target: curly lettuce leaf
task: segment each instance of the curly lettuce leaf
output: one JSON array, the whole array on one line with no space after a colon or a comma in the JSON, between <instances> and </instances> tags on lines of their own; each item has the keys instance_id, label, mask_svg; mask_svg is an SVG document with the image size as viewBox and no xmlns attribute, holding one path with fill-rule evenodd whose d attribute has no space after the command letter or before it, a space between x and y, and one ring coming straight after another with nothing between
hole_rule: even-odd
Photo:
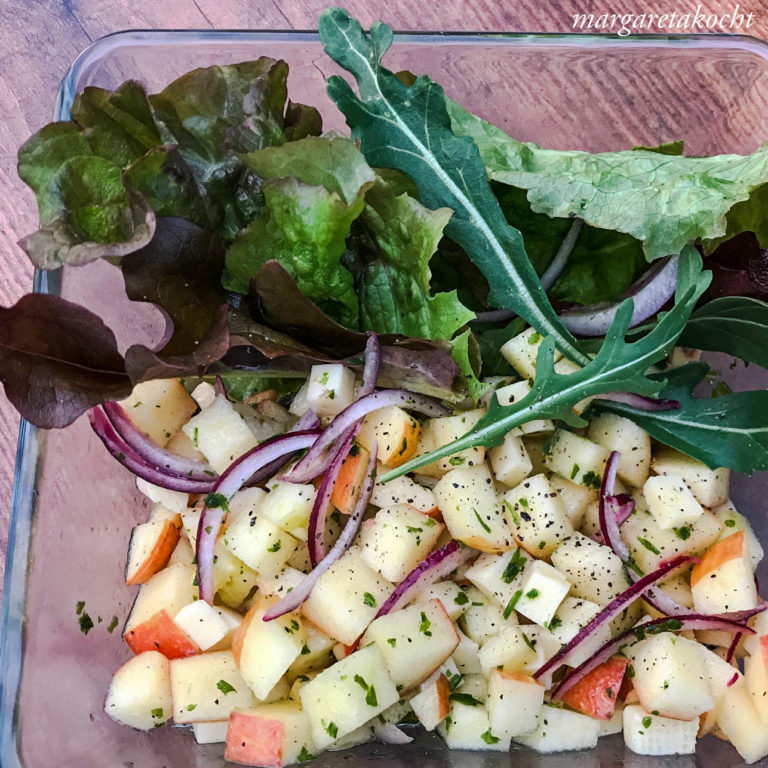
<instances>
[{"instance_id":1,"label":"curly lettuce leaf","mask_svg":"<svg viewBox=\"0 0 768 768\"><path fill-rule=\"evenodd\" d=\"M650 260L677 253L688 243L698 240L714 240L733 233L734 225L729 222L729 213L738 219L738 230L759 228L767 240L763 201L768 193L768 143L750 155L723 155L712 157L687 157L640 149L596 154L579 151L552 150L517 141L497 127L473 115L449 100L448 105L453 132L474 139L492 179L526 190L533 211L557 218L578 216L591 226L626 233L642 242L646 258Z\"/></svg>"},{"instance_id":2,"label":"curly lettuce leaf","mask_svg":"<svg viewBox=\"0 0 768 768\"><path fill-rule=\"evenodd\" d=\"M354 328L358 326L358 301L351 274L341 263L346 237L353 221L363 210L365 192L373 185L374 175L357 148L347 138L309 138L245 155L244 162L261 177L265 208L260 217L239 234L227 253L224 285L230 290L247 295L251 279L266 262L273 259L281 263L297 281L302 292L341 323Z\"/></svg>"},{"instance_id":3,"label":"curly lettuce leaf","mask_svg":"<svg viewBox=\"0 0 768 768\"><path fill-rule=\"evenodd\" d=\"M329 8L319 18L320 38L328 55L356 78L359 90L359 99L347 82L337 76L328 79L328 94L343 113L371 165L395 169L410 177L417 186L421 203L432 209L447 207L455 211L445 229L446 235L458 243L485 274L491 288L491 302L496 306L514 311L543 333L554 337L559 349L576 362L585 363L587 359L554 312L525 251L520 233L507 223L488 184L486 170L473 140L452 134L444 89L426 77L419 77L409 86L381 64L381 59L392 43L392 29L381 23L373 24L369 37L364 33L360 24L341 8Z\"/></svg>"}]
</instances>

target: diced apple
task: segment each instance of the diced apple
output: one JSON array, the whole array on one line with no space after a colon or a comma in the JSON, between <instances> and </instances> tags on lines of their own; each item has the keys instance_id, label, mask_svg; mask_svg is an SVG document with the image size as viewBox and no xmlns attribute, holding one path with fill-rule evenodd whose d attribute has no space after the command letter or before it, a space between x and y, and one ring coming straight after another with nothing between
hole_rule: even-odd
<instances>
[{"instance_id":1,"label":"diced apple","mask_svg":"<svg viewBox=\"0 0 768 768\"><path fill-rule=\"evenodd\" d=\"M340 364L321 364L312 366L307 382L306 401L309 407L321 416L333 416L339 413L351 404L354 400L355 377L351 370Z\"/></svg>"},{"instance_id":2,"label":"diced apple","mask_svg":"<svg viewBox=\"0 0 768 768\"><path fill-rule=\"evenodd\" d=\"M319 671L326 668L335 661L333 653L334 640L328 636L308 621L304 619L303 623L306 634L306 638L299 655L290 666L287 673L289 679Z\"/></svg>"},{"instance_id":3,"label":"diced apple","mask_svg":"<svg viewBox=\"0 0 768 768\"><path fill-rule=\"evenodd\" d=\"M433 549L445 528L442 524L436 522L433 518L406 504L401 504L381 509L363 528L360 535L361 558L373 569L377 571L389 581L395 583L402 581Z\"/></svg>"},{"instance_id":4,"label":"diced apple","mask_svg":"<svg viewBox=\"0 0 768 768\"><path fill-rule=\"evenodd\" d=\"M372 412L365 418L357 439L360 444L370 451L375 440L377 444L377 455L380 462L390 468L399 466L413 457L417 451L422 434L421 424L403 409L396 406L389 406Z\"/></svg>"},{"instance_id":5,"label":"diced apple","mask_svg":"<svg viewBox=\"0 0 768 768\"><path fill-rule=\"evenodd\" d=\"M452 621L457 621L459 617L463 614L469 601L469 598L464 590L454 581L447 580L435 583L420 593L416 600L417 603L422 604L433 599L438 599Z\"/></svg>"},{"instance_id":6,"label":"diced apple","mask_svg":"<svg viewBox=\"0 0 768 768\"><path fill-rule=\"evenodd\" d=\"M594 442L609 450L620 452L617 473L619 477L631 486L642 487L649 475L651 460L651 442L649 434L631 420L616 414L606 412L600 414L591 420L588 430L588 437Z\"/></svg>"},{"instance_id":7,"label":"diced apple","mask_svg":"<svg viewBox=\"0 0 768 768\"><path fill-rule=\"evenodd\" d=\"M156 614L131 628L125 632L124 640L136 655L150 650L157 650L169 659L181 658L197 654L200 650L196 643L177 625L164 608Z\"/></svg>"},{"instance_id":8,"label":"diced apple","mask_svg":"<svg viewBox=\"0 0 768 768\"><path fill-rule=\"evenodd\" d=\"M161 446L165 446L170 439L197 410L197 405L184 388L178 379L157 379L137 384L130 395L121 404L130 420L142 431Z\"/></svg>"},{"instance_id":9,"label":"diced apple","mask_svg":"<svg viewBox=\"0 0 768 768\"><path fill-rule=\"evenodd\" d=\"M222 537L223 545L239 559L256 572L263 578L267 578L280 572L297 547L297 540L269 519L256 511L252 510L238 516L234 522L228 526Z\"/></svg>"},{"instance_id":10,"label":"diced apple","mask_svg":"<svg viewBox=\"0 0 768 768\"><path fill-rule=\"evenodd\" d=\"M563 429L558 429L554 434L549 445L549 450L544 457L544 462L549 469L567 479L590 488L599 490L603 472L610 450L584 437Z\"/></svg>"},{"instance_id":11,"label":"diced apple","mask_svg":"<svg viewBox=\"0 0 768 768\"><path fill-rule=\"evenodd\" d=\"M197 600L183 607L176 615L173 622L203 651L207 650L218 644L230 633L232 628L216 608L202 600Z\"/></svg>"},{"instance_id":12,"label":"diced apple","mask_svg":"<svg viewBox=\"0 0 768 768\"><path fill-rule=\"evenodd\" d=\"M269 493L262 501L259 508L259 514L269 519L276 525L296 538L306 541L309 518L317 495L317 489L311 484L300 484L276 480L269 483Z\"/></svg>"},{"instance_id":13,"label":"diced apple","mask_svg":"<svg viewBox=\"0 0 768 768\"><path fill-rule=\"evenodd\" d=\"M201 654L193 657L171 660L170 665L170 679L173 704L173 719L178 724L205 721L218 721L228 718L233 709L246 708L256 703L250 689L240 674L230 651L220 651Z\"/></svg>"},{"instance_id":14,"label":"diced apple","mask_svg":"<svg viewBox=\"0 0 768 768\"><path fill-rule=\"evenodd\" d=\"M344 459L333 487L331 497L331 502L338 510L347 515L352 514L364 481L370 454L367 449L358 443L354 443L348 454Z\"/></svg>"},{"instance_id":15,"label":"diced apple","mask_svg":"<svg viewBox=\"0 0 768 768\"><path fill-rule=\"evenodd\" d=\"M434 730L440 722L446 718L450 712L450 694L454 687L451 682L455 679L457 684L461 682L462 677L453 659L447 659L445 663L441 666L421 684L418 693L409 700L411 706L419 721L428 732Z\"/></svg>"},{"instance_id":16,"label":"diced apple","mask_svg":"<svg viewBox=\"0 0 768 768\"><path fill-rule=\"evenodd\" d=\"M387 672L380 649L374 644L359 650L320 673L312 680L302 687L300 694L302 705L310 720L313 740L318 749L322 749L350 733L398 701L399 695Z\"/></svg>"},{"instance_id":17,"label":"diced apple","mask_svg":"<svg viewBox=\"0 0 768 768\"><path fill-rule=\"evenodd\" d=\"M430 419L425 422L417 452L419 456L451 443L471 430L485 413L485 409L475 409L457 415ZM445 473L457 468L470 468L482 465L485 459L486 449L482 446L476 446L434 461L419 468L419 473L423 475L438 478L442 477Z\"/></svg>"},{"instance_id":18,"label":"diced apple","mask_svg":"<svg viewBox=\"0 0 768 768\"><path fill-rule=\"evenodd\" d=\"M709 549L699 563L694 566L691 572L691 586L695 610L702 613L716 613L743 610L756 607L758 599L751 565L751 561L744 532L740 531L720 540Z\"/></svg>"},{"instance_id":19,"label":"diced apple","mask_svg":"<svg viewBox=\"0 0 768 768\"><path fill-rule=\"evenodd\" d=\"M172 711L169 664L168 659L157 651L149 650L131 658L114 673L107 695L104 707L106 714L118 722L142 730L150 730L163 724L171 717Z\"/></svg>"},{"instance_id":20,"label":"diced apple","mask_svg":"<svg viewBox=\"0 0 768 768\"><path fill-rule=\"evenodd\" d=\"M180 517L175 513L170 513L175 516L171 519L160 519L152 520L134 527L130 538L125 576L127 585L143 584L156 573L166 566L179 540Z\"/></svg>"},{"instance_id":21,"label":"diced apple","mask_svg":"<svg viewBox=\"0 0 768 768\"><path fill-rule=\"evenodd\" d=\"M446 473L434 488L435 497L448 529L453 537L484 552L498 552L508 550L515 547L510 522L502 511L501 504L495 489L494 483L486 464L478 466L457 468Z\"/></svg>"},{"instance_id":22,"label":"diced apple","mask_svg":"<svg viewBox=\"0 0 768 768\"><path fill-rule=\"evenodd\" d=\"M166 508L176 513L181 513L188 507L190 495L187 493L171 490L154 485L141 478L137 478L136 483L137 489L144 495L151 499L153 502L161 504Z\"/></svg>"},{"instance_id":23,"label":"diced apple","mask_svg":"<svg viewBox=\"0 0 768 768\"><path fill-rule=\"evenodd\" d=\"M543 706L545 688L533 678L527 675L496 669L490 672L487 706L492 733L511 738L533 731L537 728L539 716Z\"/></svg>"},{"instance_id":24,"label":"diced apple","mask_svg":"<svg viewBox=\"0 0 768 768\"><path fill-rule=\"evenodd\" d=\"M531 554L536 557L548 557L559 544L574 532L564 506L557 493L542 473L528 478L519 485L503 494L501 498L511 520L513 533L517 541Z\"/></svg>"},{"instance_id":25,"label":"diced apple","mask_svg":"<svg viewBox=\"0 0 768 768\"><path fill-rule=\"evenodd\" d=\"M757 568L764 555L763 548L754 532L748 519L737 511L731 500L713 509L712 512L718 520L722 523L723 527L720 538L724 538L738 531L744 531L747 547L749 552L753 570Z\"/></svg>"},{"instance_id":26,"label":"diced apple","mask_svg":"<svg viewBox=\"0 0 768 768\"><path fill-rule=\"evenodd\" d=\"M437 510L437 504L432 490L417 483L407 475L404 475L382 484L378 478L374 486L371 501L372 505L382 508L402 503L408 504L418 509L423 513L433 515Z\"/></svg>"},{"instance_id":27,"label":"diced apple","mask_svg":"<svg viewBox=\"0 0 768 768\"><path fill-rule=\"evenodd\" d=\"M312 741L309 719L297 702L285 702L259 705L250 709L231 712L226 738L225 759L233 762L270 768L279 768L312 759L314 747Z\"/></svg>"},{"instance_id":28,"label":"diced apple","mask_svg":"<svg viewBox=\"0 0 768 768\"><path fill-rule=\"evenodd\" d=\"M532 464L526 450L522 439L510 431L505 437L501 445L490 449L488 453L489 460L495 477L500 482L510 486L518 485L532 472Z\"/></svg>"},{"instance_id":29,"label":"diced apple","mask_svg":"<svg viewBox=\"0 0 768 768\"><path fill-rule=\"evenodd\" d=\"M452 659L460 672L464 675L482 673L482 669L478 657L478 643L466 635L459 629L456 630L459 637L459 642L452 656Z\"/></svg>"},{"instance_id":30,"label":"diced apple","mask_svg":"<svg viewBox=\"0 0 768 768\"><path fill-rule=\"evenodd\" d=\"M741 676L737 666L734 666L722 657L705 646L700 644L700 651L704 660L708 676L709 687L716 702L720 699L725 692L727 688L735 683L734 674L738 680Z\"/></svg>"},{"instance_id":31,"label":"diced apple","mask_svg":"<svg viewBox=\"0 0 768 768\"><path fill-rule=\"evenodd\" d=\"M518 623L517 615L512 609L504 616L505 610L494 598L488 596L473 586L463 588L468 599L464 612L460 618L460 626L475 643L481 643L488 637L498 634L505 625Z\"/></svg>"},{"instance_id":32,"label":"diced apple","mask_svg":"<svg viewBox=\"0 0 768 768\"><path fill-rule=\"evenodd\" d=\"M166 449L179 456L195 461L204 462L206 457L197 449L192 441L181 429L167 442Z\"/></svg>"},{"instance_id":33,"label":"diced apple","mask_svg":"<svg viewBox=\"0 0 768 768\"><path fill-rule=\"evenodd\" d=\"M321 576L302 608L303 614L330 637L347 645L354 643L374 618L391 591L391 585L365 563L359 548L353 546Z\"/></svg>"},{"instance_id":34,"label":"diced apple","mask_svg":"<svg viewBox=\"0 0 768 768\"><path fill-rule=\"evenodd\" d=\"M192 730L197 744L203 744L224 743L226 740L226 736L229 724L229 720L216 721L198 722L192 723Z\"/></svg>"},{"instance_id":35,"label":"diced apple","mask_svg":"<svg viewBox=\"0 0 768 768\"><path fill-rule=\"evenodd\" d=\"M562 699L563 703L578 711L591 717L603 720L611 720L628 663L626 657L614 656L596 667L581 679L565 693Z\"/></svg>"},{"instance_id":36,"label":"diced apple","mask_svg":"<svg viewBox=\"0 0 768 768\"><path fill-rule=\"evenodd\" d=\"M600 731L600 721L582 714L545 704L540 712L536 729L530 733L514 737L515 742L529 747L540 753L547 753L586 749L596 747Z\"/></svg>"},{"instance_id":37,"label":"diced apple","mask_svg":"<svg viewBox=\"0 0 768 768\"><path fill-rule=\"evenodd\" d=\"M275 574L269 574L263 577L259 576L257 579L257 585L260 596L265 595L270 596L272 595L283 596L300 584L304 579L306 575L300 571L287 565Z\"/></svg>"},{"instance_id":38,"label":"diced apple","mask_svg":"<svg viewBox=\"0 0 768 768\"><path fill-rule=\"evenodd\" d=\"M741 680L728 688L718 706L717 719L719 728L736 749L744 761L750 765L768 755L768 729L756 710L745 681Z\"/></svg>"},{"instance_id":39,"label":"diced apple","mask_svg":"<svg viewBox=\"0 0 768 768\"><path fill-rule=\"evenodd\" d=\"M597 492L593 489L573 482L555 473L551 473L548 477L551 486L558 495L563 504L566 513L575 531L580 528L586 508L595 497Z\"/></svg>"},{"instance_id":40,"label":"diced apple","mask_svg":"<svg viewBox=\"0 0 768 768\"><path fill-rule=\"evenodd\" d=\"M646 638L635 645L631 651L634 672L633 686L644 709L649 712L658 711L662 716L686 720L690 720L711 709L715 703L709 684L709 676L699 643L666 631Z\"/></svg>"},{"instance_id":41,"label":"diced apple","mask_svg":"<svg viewBox=\"0 0 768 768\"><path fill-rule=\"evenodd\" d=\"M546 628L563 600L570 590L571 584L563 574L554 567L541 560L527 562L522 574L519 587L522 593L515 606L516 611L535 623Z\"/></svg>"},{"instance_id":42,"label":"diced apple","mask_svg":"<svg viewBox=\"0 0 768 768\"><path fill-rule=\"evenodd\" d=\"M478 654L478 659L485 675L489 675L491 670L501 668L505 671L526 674L533 674L542 663L540 654L528 633L529 626L510 625L502 629L499 633L484 640Z\"/></svg>"},{"instance_id":43,"label":"diced apple","mask_svg":"<svg viewBox=\"0 0 768 768\"><path fill-rule=\"evenodd\" d=\"M505 343L500 350L501 354L523 379L535 379L537 355L543 339L542 335L532 328L527 328ZM556 362L561 359L562 355L559 351L555 351L554 360Z\"/></svg>"},{"instance_id":44,"label":"diced apple","mask_svg":"<svg viewBox=\"0 0 768 768\"><path fill-rule=\"evenodd\" d=\"M515 606L522 596L521 582L523 570L529 561L528 555L519 547L511 554L498 555L487 553L481 554L465 573L465 578L469 581L488 598L492 598L496 603L492 617L496 632L509 620L516 622L514 611ZM468 629L472 626L475 612L474 608L483 609L484 605L474 606L474 602L482 602L473 597L470 604L465 611L465 618ZM498 614L502 609L506 615L500 622ZM483 637L475 637L473 632L473 638L479 641ZM495 632L484 632L481 634L491 634Z\"/></svg>"},{"instance_id":45,"label":"diced apple","mask_svg":"<svg viewBox=\"0 0 768 768\"><path fill-rule=\"evenodd\" d=\"M195 557L195 553L188 539L184 536L180 536L179 540L168 561L167 566L174 565L178 563L185 565L190 565L194 564Z\"/></svg>"},{"instance_id":46,"label":"diced apple","mask_svg":"<svg viewBox=\"0 0 768 768\"><path fill-rule=\"evenodd\" d=\"M600 611L601 606L591 601L581 598L573 597L566 597L559 606L555 614L547 625L549 630L562 645L568 644ZM589 639L581 644L573 653L571 657L571 665L575 667L587 660L594 652L610 639L611 631L609 626L603 622L592 634Z\"/></svg>"},{"instance_id":47,"label":"diced apple","mask_svg":"<svg viewBox=\"0 0 768 768\"><path fill-rule=\"evenodd\" d=\"M620 559L609 547L598 544L577 531L556 548L551 556L551 563L565 575L572 584L572 595L583 598L604 606L617 595L629 587L630 583Z\"/></svg>"},{"instance_id":48,"label":"diced apple","mask_svg":"<svg viewBox=\"0 0 768 768\"><path fill-rule=\"evenodd\" d=\"M238 458L256 446L258 442L251 430L226 397L222 395L216 397L215 402L192 418L183 427L184 432L192 441L196 448L204 454L211 466L216 472L221 473L225 470Z\"/></svg>"},{"instance_id":49,"label":"diced apple","mask_svg":"<svg viewBox=\"0 0 768 768\"><path fill-rule=\"evenodd\" d=\"M643 487L643 492L649 511L660 529L667 530L689 525L697 520L703 514L703 509L679 475L667 474L649 477Z\"/></svg>"},{"instance_id":50,"label":"diced apple","mask_svg":"<svg viewBox=\"0 0 768 768\"><path fill-rule=\"evenodd\" d=\"M518 402L525 398L531 391L531 386L527 380L523 380L509 384L496 390L496 397L500 405L510 405ZM553 421L549 419L534 419L514 428L510 434L520 437L530 435L547 435L551 433L556 429Z\"/></svg>"},{"instance_id":51,"label":"diced apple","mask_svg":"<svg viewBox=\"0 0 768 768\"><path fill-rule=\"evenodd\" d=\"M489 751L507 752L509 749L511 739L501 734L497 735L491 729L488 712L485 706L481 704L466 704L459 701L452 701L450 714L437 727L438 732L450 749Z\"/></svg>"},{"instance_id":52,"label":"diced apple","mask_svg":"<svg viewBox=\"0 0 768 768\"><path fill-rule=\"evenodd\" d=\"M214 386L208 382L204 381L195 387L191 393L191 397L195 400L200 409L204 409L211 405L215 401L216 395L216 390Z\"/></svg>"},{"instance_id":53,"label":"diced apple","mask_svg":"<svg viewBox=\"0 0 768 768\"><path fill-rule=\"evenodd\" d=\"M753 704L762 721L768 726L768 635L764 635L758 638L754 652L747 656L745 660L744 673L747 686L752 697Z\"/></svg>"},{"instance_id":54,"label":"diced apple","mask_svg":"<svg viewBox=\"0 0 768 768\"><path fill-rule=\"evenodd\" d=\"M711 470L705 464L682 453L666 446L661 446L655 453L652 462L652 468L658 475L674 475L680 477L701 505L707 507L715 507L727 501L729 489L729 470L723 467Z\"/></svg>"},{"instance_id":55,"label":"diced apple","mask_svg":"<svg viewBox=\"0 0 768 768\"><path fill-rule=\"evenodd\" d=\"M699 723L698 719L688 720L675 719L659 715L655 713L651 714L637 704L626 706L623 711L623 729L625 745L636 754L653 755L692 754L695 750Z\"/></svg>"},{"instance_id":56,"label":"diced apple","mask_svg":"<svg viewBox=\"0 0 768 768\"><path fill-rule=\"evenodd\" d=\"M263 621L266 610L277 602L277 598L265 597L259 601L251 608L233 637L232 648L233 657L243 678L258 699L264 700L293 663L300 655L307 638L306 631L297 613L289 613L270 621Z\"/></svg>"},{"instance_id":57,"label":"diced apple","mask_svg":"<svg viewBox=\"0 0 768 768\"><path fill-rule=\"evenodd\" d=\"M372 642L376 644L382 655L391 679L400 690L408 690L424 680L449 658L459 643L459 637L448 614L438 600L432 600L425 604L415 604L380 617L371 623L362 638L361 644L365 646Z\"/></svg>"}]
</instances>

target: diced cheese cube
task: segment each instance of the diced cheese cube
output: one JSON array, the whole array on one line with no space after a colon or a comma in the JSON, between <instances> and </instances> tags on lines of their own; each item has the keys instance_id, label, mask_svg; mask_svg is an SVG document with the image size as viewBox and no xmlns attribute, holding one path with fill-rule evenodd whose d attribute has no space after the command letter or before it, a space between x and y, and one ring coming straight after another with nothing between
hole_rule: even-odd
<instances>
[{"instance_id":1,"label":"diced cheese cube","mask_svg":"<svg viewBox=\"0 0 768 768\"><path fill-rule=\"evenodd\" d=\"M355 381L354 374L351 370L340 364L321 364L312 366L307 382L306 401L309 408L313 410L321 416L332 416L338 414L354 402L354 391Z\"/></svg>"},{"instance_id":2,"label":"diced cheese cube","mask_svg":"<svg viewBox=\"0 0 768 768\"><path fill-rule=\"evenodd\" d=\"M703 509L679 475L668 474L651 477L643 485L643 492L649 511L660 529L665 530L685 526L697 520L703 514Z\"/></svg>"},{"instance_id":3,"label":"diced cheese cube","mask_svg":"<svg viewBox=\"0 0 768 768\"><path fill-rule=\"evenodd\" d=\"M650 714L637 704L626 706L623 711L623 725L624 741L627 747L637 754L650 755L690 754L695 752L697 734L699 726L699 719L687 720L674 719L654 714Z\"/></svg>"},{"instance_id":4,"label":"diced cheese cube","mask_svg":"<svg viewBox=\"0 0 768 768\"><path fill-rule=\"evenodd\" d=\"M514 488L503 494L501 498L511 520L515 539L534 557L548 557L561 542L573 533L573 528L558 494L551 486L545 475L539 474L528 478Z\"/></svg>"}]
</instances>

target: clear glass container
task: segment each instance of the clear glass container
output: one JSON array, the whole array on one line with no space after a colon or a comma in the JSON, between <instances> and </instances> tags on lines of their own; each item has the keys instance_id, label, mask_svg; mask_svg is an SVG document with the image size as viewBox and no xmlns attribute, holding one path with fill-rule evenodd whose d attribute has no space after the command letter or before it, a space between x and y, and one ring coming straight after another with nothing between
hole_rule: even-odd
<instances>
[{"instance_id":1,"label":"clear glass container","mask_svg":"<svg viewBox=\"0 0 768 768\"><path fill-rule=\"evenodd\" d=\"M144 734L118 725L104 715L102 705L112 672L131 655L119 636L137 588L124 587L123 568L129 532L148 512L128 472L115 465L82 418L67 429L43 434L24 422L20 435L6 579L0 663L0 764L5 768L207 768L224 765L222 745L198 747L190 734L169 726ZM557 148L608 150L684 139L688 153L751 152L768 137L768 44L747 37L699 36L617 38L575 35L401 34L386 59L391 68L430 74L464 105L522 139ZM61 87L56 119L66 119L74 94L89 84L110 88L135 77L155 91L191 68L269 55L290 62L290 97L320 107L327 127L343 128L343 121L325 94L324 79L337 69L324 54L315 34L276 32L153 32L123 32L97 41L76 60ZM449 752L436 736L421 736L407 748L370 744L345 753L327 753L312 764L320 768L345 766L495 767L588 768L674 766L717 768L742 764L732 747L708 736L694 757L644 758L625 751L621 737L602 739L596 751L543 756L515 747L511 754ZM37 274L36 288L80 301L101 314L125 348L126 334L157 338L157 316L145 308L127 307L119 271L103 262L50 275ZM768 492L768 474L736 479L733 494L739 508L748 511L759 534L768 541L768 525L763 505ZM730 359L722 358L720 368L735 388L766 387L768 374L754 366L729 369ZM79 630L75 605L82 600L97 626L86 636ZM120 623L112 635L105 630L115 615ZM761 581L768 584L768 568L760 570Z\"/></svg>"}]
</instances>

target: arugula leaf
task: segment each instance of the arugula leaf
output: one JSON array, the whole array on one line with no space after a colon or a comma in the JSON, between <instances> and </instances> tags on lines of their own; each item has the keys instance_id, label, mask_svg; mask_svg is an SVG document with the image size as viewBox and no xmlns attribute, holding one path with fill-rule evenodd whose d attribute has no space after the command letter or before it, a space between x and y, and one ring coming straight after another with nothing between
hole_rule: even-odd
<instances>
[{"instance_id":1,"label":"arugula leaf","mask_svg":"<svg viewBox=\"0 0 768 768\"><path fill-rule=\"evenodd\" d=\"M728 215L738 216L738 231L760 227L760 236L768 238L765 228L764 201L768 194L768 143L750 155L722 155L714 157L690 157L670 155L646 150L632 150L594 154L586 152L544 149L534 144L516 141L499 128L471 114L450 100L448 106L453 132L474 139L492 179L528 190L527 197L534 211L558 218L578 216L591 226L627 233L642 242L647 260L678 253L684 245L697 239L712 240L735 232Z\"/></svg>"},{"instance_id":2,"label":"arugula leaf","mask_svg":"<svg viewBox=\"0 0 768 768\"><path fill-rule=\"evenodd\" d=\"M694 312L687 324L680 338L680 344L697 349L725 352L746 361L754 362L768 369L768 303L752 298L738 296L715 299Z\"/></svg>"},{"instance_id":3,"label":"arugula leaf","mask_svg":"<svg viewBox=\"0 0 768 768\"><path fill-rule=\"evenodd\" d=\"M360 94L359 100L345 80L335 76L328 79L328 94L344 114L371 165L396 169L408 175L417 186L421 202L429 208L450 207L454 212L444 231L468 253L489 281L491 305L515 311L543 334L554 337L560 351L581 365L588 361L554 312L526 253L520 232L508 225L487 181L486 171L474 142L470 138L455 136L451 131L446 98L440 86L424 76L417 78L411 86L406 85L393 73L382 66L380 60L392 43L393 36L390 28L380 22L372 26L369 40L359 23L341 8L330 8L319 17L319 34L327 54L356 78Z\"/></svg>"},{"instance_id":4,"label":"arugula leaf","mask_svg":"<svg viewBox=\"0 0 768 768\"><path fill-rule=\"evenodd\" d=\"M600 410L607 410L631 419L657 440L703 462L712 469L725 466L737 471L747 473L768 469L768 426L756 418L755 414L765 414L768 408L768 391L755 391L734 393L707 399L695 399L687 387L676 386L664 389L660 396L677 400L681 406L674 410L654 412L641 411L613 401L596 400L591 407Z\"/></svg>"},{"instance_id":5,"label":"arugula leaf","mask_svg":"<svg viewBox=\"0 0 768 768\"><path fill-rule=\"evenodd\" d=\"M451 339L457 330L474 318L474 313L465 308L458 299L456 290L431 296L429 262L438 247L444 228L451 216L451 211L444 208L431 211L406 192L398 193L380 177L366 195L365 207L361 217L376 245L376 257L361 266L356 276L356 285L360 303L360 325L377 331L433 339Z\"/></svg>"},{"instance_id":6,"label":"arugula leaf","mask_svg":"<svg viewBox=\"0 0 768 768\"><path fill-rule=\"evenodd\" d=\"M132 386L127 374L112 331L92 312L60 297L48 294L28 294L10 308L0 307L0 379L4 384L6 395L23 417L42 428L65 427L87 409L106 400L119 400L130 394Z\"/></svg>"},{"instance_id":7,"label":"arugula leaf","mask_svg":"<svg viewBox=\"0 0 768 768\"><path fill-rule=\"evenodd\" d=\"M262 185L266 206L260 217L239 234L227 254L224 284L228 289L244 294L248 292L250 280L267 260L276 259L293 275L302 292L345 325L358 327L358 302L351 274L341 263L346 237L352 222L362 212L365 192L374 184L374 174L355 145L346 138L309 138L279 147L273 147L244 156L245 164L265 180Z\"/></svg>"},{"instance_id":8,"label":"arugula leaf","mask_svg":"<svg viewBox=\"0 0 768 768\"><path fill-rule=\"evenodd\" d=\"M383 482L414 470L418 467L440 458L477 445L492 446L500 444L506 434L513 428L531 420L541 418L559 419L574 427L584 427L587 422L572 411L573 405L585 398L612 391L624 391L647 395L656 395L664 384L645 375L647 369L667 356L675 344L698 299L706 289L711 275L701 271L701 257L693 247L687 246L680 255L679 286L675 306L669 311L660 315L657 323L648 334L631 343L624 340L633 310L633 303L630 299L622 303L597 355L584 367L570 374L557 374L554 369L554 338L546 337L540 347L536 365L537 376L529 394L517 403L502 407L494 397L488 411L469 433L446 446L407 462L383 476Z\"/></svg>"}]
</instances>

